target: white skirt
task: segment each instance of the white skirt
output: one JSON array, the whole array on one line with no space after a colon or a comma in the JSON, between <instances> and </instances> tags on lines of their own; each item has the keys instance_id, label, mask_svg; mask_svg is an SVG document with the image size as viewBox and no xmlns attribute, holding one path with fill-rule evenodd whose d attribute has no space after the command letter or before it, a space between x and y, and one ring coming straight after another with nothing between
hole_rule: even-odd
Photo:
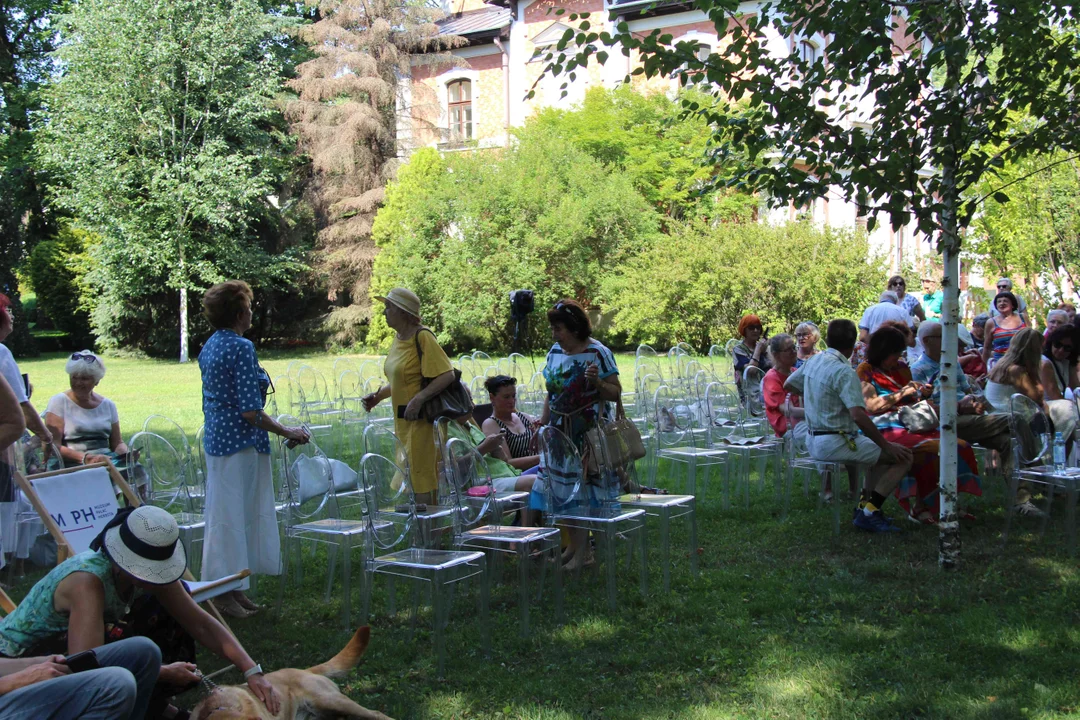
<instances>
[{"instance_id":1,"label":"white skirt","mask_svg":"<svg viewBox=\"0 0 1080 720\"><path fill-rule=\"evenodd\" d=\"M280 540L276 513L270 456L258 453L253 446L228 456L206 456L207 466L205 516L206 525L204 538L201 581L213 580L248 569L254 574L277 575L280 571Z\"/></svg>"}]
</instances>

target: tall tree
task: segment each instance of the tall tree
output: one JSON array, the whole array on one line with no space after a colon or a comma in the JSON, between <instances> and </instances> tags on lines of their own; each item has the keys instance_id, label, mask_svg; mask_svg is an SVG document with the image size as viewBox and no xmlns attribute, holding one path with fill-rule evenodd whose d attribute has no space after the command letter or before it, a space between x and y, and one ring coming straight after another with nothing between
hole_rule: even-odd
<instances>
[{"instance_id":1,"label":"tall tree","mask_svg":"<svg viewBox=\"0 0 1080 720\"><path fill-rule=\"evenodd\" d=\"M413 60L423 56L424 62L452 64L456 61L445 51L462 43L459 37L440 35L435 22L444 13L423 3L406 0L310 0L317 9L315 21L297 30L316 56L297 67L297 77L288 83L297 94L285 111L300 139L300 149L311 157L314 176L309 186L319 225L320 252L316 268L325 277L329 298L335 305L328 322L338 341L356 341L358 327L370 316L369 284L376 248L371 238L372 222L383 199L385 184L394 177L398 164L398 122L410 122L409 106L402 94L402 79L410 77Z\"/></svg>"},{"instance_id":2,"label":"tall tree","mask_svg":"<svg viewBox=\"0 0 1080 720\"><path fill-rule=\"evenodd\" d=\"M613 11L614 33L596 31L586 16L569 16L579 27L569 30L548 59L551 72L573 72L594 57L603 63L608 55L600 45L618 45L643 61L634 72L648 76L672 73L695 78L714 95L711 102L688 101L686 110L714 123L714 160L732 159L742 165L730 182L797 205L832 191L871 210L885 212L896 226L915 218L921 231L937 239L944 261L944 330L942 368L940 565L952 568L959 559L959 530L956 513L956 416L958 264L961 236L978 209L977 200L964 200L963 193L1009 161L1037 151L1080 148L1080 37L1073 3L1056 0L928 0L924 2L845 0L815 3L798 0L767 0L754 15L740 15L739 0L695 0L694 5L707 14L720 39L717 51L704 58L696 41L675 43L664 32L636 33ZM745 122L727 122L729 101L745 101L749 108ZM1023 112L1035 119L1028 127L1008 122L1009 111ZM996 187L989 195L1003 201L1008 190ZM572 42L580 50L569 59L563 51Z\"/></svg>"},{"instance_id":3,"label":"tall tree","mask_svg":"<svg viewBox=\"0 0 1080 720\"><path fill-rule=\"evenodd\" d=\"M264 211L282 160L275 134L273 99L281 83L275 60L266 51L271 36L282 31L282 21L264 14L255 0L136 0L119 4L106 0L84 0L64 18L63 43L56 56L65 72L48 93L49 125L41 145L50 165L64 181L58 198L104 238L94 249L100 266L89 277L102 295L93 315L96 330L114 342L141 345L140 333L151 334L176 325L165 322L164 302L177 304L180 362L188 360L189 329L188 292L221 279L224 273L249 277L280 273L294 258L270 256L248 241L247 222Z\"/></svg>"},{"instance_id":4,"label":"tall tree","mask_svg":"<svg viewBox=\"0 0 1080 720\"><path fill-rule=\"evenodd\" d=\"M0 4L0 290L16 301L16 310L21 313L14 270L27 256L35 244L55 232L52 215L47 208L43 183L34 154L32 116L40 108L39 89L48 78L50 69L48 54L55 48L55 32L51 19L67 4L60 0L17 0ZM25 322L17 319L15 333L6 341L18 355L31 352L33 347Z\"/></svg>"}]
</instances>

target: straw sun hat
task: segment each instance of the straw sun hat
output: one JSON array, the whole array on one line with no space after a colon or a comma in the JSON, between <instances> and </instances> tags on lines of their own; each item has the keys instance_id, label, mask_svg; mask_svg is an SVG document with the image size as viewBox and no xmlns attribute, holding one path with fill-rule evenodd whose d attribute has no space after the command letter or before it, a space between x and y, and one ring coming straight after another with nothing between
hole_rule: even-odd
<instances>
[{"instance_id":1,"label":"straw sun hat","mask_svg":"<svg viewBox=\"0 0 1080 720\"><path fill-rule=\"evenodd\" d=\"M179 579L186 569L187 561L184 545L179 542L179 530L175 518L165 510L152 506L141 506L129 512L120 511L103 533L103 550L112 561L123 570L137 579L155 585L167 585Z\"/></svg>"},{"instance_id":2,"label":"straw sun hat","mask_svg":"<svg viewBox=\"0 0 1080 720\"><path fill-rule=\"evenodd\" d=\"M417 295L408 289L398 287L391 290L384 296L376 296L376 298L385 302L390 303L413 316L419 318L420 316L420 301Z\"/></svg>"}]
</instances>

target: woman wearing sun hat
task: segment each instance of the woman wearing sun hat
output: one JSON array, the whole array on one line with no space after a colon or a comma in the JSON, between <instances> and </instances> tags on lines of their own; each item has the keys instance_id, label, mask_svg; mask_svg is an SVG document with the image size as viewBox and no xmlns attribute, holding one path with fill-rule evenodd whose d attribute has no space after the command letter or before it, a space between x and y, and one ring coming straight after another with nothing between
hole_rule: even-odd
<instances>
[{"instance_id":1,"label":"woman wearing sun hat","mask_svg":"<svg viewBox=\"0 0 1080 720\"><path fill-rule=\"evenodd\" d=\"M259 667L228 630L196 604L179 580L188 565L176 520L167 511L151 506L121 509L92 543L93 549L73 556L53 569L33 587L17 608L0 622L0 655L11 657L59 653L72 654L103 645L106 641L106 625L123 620L128 628L153 627L154 633L144 633L163 645L159 637L170 632L168 626L174 626L173 636L181 631L243 672L252 693L275 715L279 708L279 699ZM163 663L158 678L159 688L147 717L157 717L164 709L166 697L199 681L192 663L171 661L170 648L162 646ZM146 623L141 614L159 613L152 623Z\"/></svg>"},{"instance_id":2,"label":"woman wearing sun hat","mask_svg":"<svg viewBox=\"0 0 1080 720\"><path fill-rule=\"evenodd\" d=\"M405 288L395 288L375 298L384 302L384 316L388 325L396 334L384 365L384 372L389 382L378 391L363 398L364 408L369 411L388 396L394 405L395 433L405 447L413 490L419 503L434 503L437 484L432 423L423 419L419 414L423 404L447 387L455 380L452 364L432 332L421 325L419 297ZM421 387L423 377L432 379L426 387Z\"/></svg>"}]
</instances>

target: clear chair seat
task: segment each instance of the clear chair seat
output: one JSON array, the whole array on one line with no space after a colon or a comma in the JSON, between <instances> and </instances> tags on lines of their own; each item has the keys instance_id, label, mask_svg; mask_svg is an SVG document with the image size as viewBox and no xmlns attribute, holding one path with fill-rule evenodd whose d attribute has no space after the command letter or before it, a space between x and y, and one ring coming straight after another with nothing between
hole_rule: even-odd
<instances>
[{"instance_id":1,"label":"clear chair seat","mask_svg":"<svg viewBox=\"0 0 1080 720\"><path fill-rule=\"evenodd\" d=\"M645 509L647 513L648 508L669 508L684 505L695 500L695 496L691 495L661 494L639 494L634 493L625 495L619 497L619 502L625 505L629 505L633 507Z\"/></svg>"},{"instance_id":2,"label":"clear chair seat","mask_svg":"<svg viewBox=\"0 0 1080 720\"><path fill-rule=\"evenodd\" d=\"M193 528L205 526L205 520L203 514L199 513L180 512L172 514L176 520L178 525L182 527Z\"/></svg>"},{"instance_id":3,"label":"clear chair seat","mask_svg":"<svg viewBox=\"0 0 1080 720\"><path fill-rule=\"evenodd\" d=\"M458 551L431 549L413 547L376 557L374 562L377 570L379 565L388 564L398 567L404 567L422 570L439 570L452 568L473 563L484 558L484 553L476 551Z\"/></svg>"},{"instance_id":4,"label":"clear chair seat","mask_svg":"<svg viewBox=\"0 0 1080 720\"><path fill-rule=\"evenodd\" d=\"M318 520L292 525L288 529L290 534L295 535L299 533L312 532L328 534L346 534L351 535L364 533L366 524L361 520L351 520L336 518L326 518Z\"/></svg>"},{"instance_id":5,"label":"clear chair seat","mask_svg":"<svg viewBox=\"0 0 1080 720\"><path fill-rule=\"evenodd\" d=\"M460 538L464 541L484 541L501 542L511 544L534 542L544 538L556 536L560 533L557 528L541 528L514 526L488 525L471 529L462 533Z\"/></svg>"},{"instance_id":6,"label":"clear chair seat","mask_svg":"<svg viewBox=\"0 0 1080 720\"><path fill-rule=\"evenodd\" d=\"M722 458L726 453L727 449L716 449L698 448L688 446L684 447L673 447L669 448L663 447L659 450L659 456L664 457L674 458L683 457L691 458L706 457Z\"/></svg>"},{"instance_id":7,"label":"clear chair seat","mask_svg":"<svg viewBox=\"0 0 1080 720\"><path fill-rule=\"evenodd\" d=\"M576 521L596 524L619 523L630 519L643 517L646 511L642 509L627 509L605 506L600 507L578 508L570 509L565 512L561 512L556 515L557 522L571 524Z\"/></svg>"}]
</instances>

